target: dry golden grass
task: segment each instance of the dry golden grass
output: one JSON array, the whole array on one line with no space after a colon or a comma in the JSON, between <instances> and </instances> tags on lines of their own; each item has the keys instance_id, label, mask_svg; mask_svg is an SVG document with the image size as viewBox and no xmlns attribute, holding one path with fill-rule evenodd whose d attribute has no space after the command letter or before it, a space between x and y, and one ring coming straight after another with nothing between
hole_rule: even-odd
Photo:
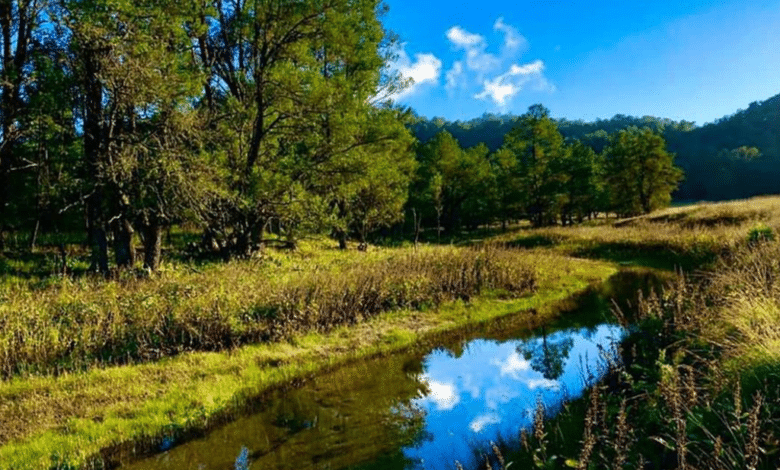
<instances>
[{"instance_id":1,"label":"dry golden grass","mask_svg":"<svg viewBox=\"0 0 780 470\"><path fill-rule=\"evenodd\" d=\"M584 431L578 444L547 436L550 442L533 436L513 445L520 452L508 455L515 464L539 467L538 448L553 447L556 455L579 455L579 460L566 460L567 466L582 468L618 468L739 469L776 468L780 447L780 388L780 240L780 197L763 197L743 201L672 208L636 218L577 227L557 227L520 232L519 241L543 247L553 240L552 250L603 255L619 247L635 247L639 253L654 250L667 257L677 253L709 254L712 260L695 273L678 273L676 282L657 295L650 295L639 303L636 318L642 319L640 330L623 344L623 357L628 365L591 392L590 406L579 404L582 414L558 417L549 425L569 428L582 424ZM506 240L518 241L517 233Z\"/></svg>"}]
</instances>

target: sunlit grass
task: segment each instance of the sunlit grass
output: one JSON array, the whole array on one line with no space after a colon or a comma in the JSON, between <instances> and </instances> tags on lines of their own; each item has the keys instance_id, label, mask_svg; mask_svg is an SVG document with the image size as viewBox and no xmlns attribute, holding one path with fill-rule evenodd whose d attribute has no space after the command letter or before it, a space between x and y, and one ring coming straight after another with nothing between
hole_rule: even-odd
<instances>
[{"instance_id":1,"label":"sunlit grass","mask_svg":"<svg viewBox=\"0 0 780 470\"><path fill-rule=\"evenodd\" d=\"M514 250L486 255L484 250L444 248L422 248L416 255L410 250L378 250L364 254L312 250L284 256L275 262L259 263L249 261L202 268L201 273L173 271L151 280L128 280L99 285L86 279L66 281L25 296L17 289L24 302L43 302L48 298L104 299L111 307L114 295L133 295L137 301L162 302L167 309L174 305L215 305L214 301L238 307L247 299L256 299L265 292L234 293L253 282L290 283L298 287L328 274L333 280L312 283L315 292L340 292L356 280L355 269L368 270L371 276L391 276L394 272L405 280L413 279L412 273L436 276L411 290L409 295L441 295L438 301L423 305L410 301L400 302L396 291L390 314L371 315L323 328L292 328L284 341L229 348L222 352L188 352L142 364L98 367L84 372L63 370L60 376L45 375L17 377L0 385L0 469L47 468L55 457L66 464L83 468L103 450L124 443L158 443L163 436L178 436L190 430L203 428L240 410L245 402L271 388L346 361L408 347L425 334L489 320L533 307L542 322L550 312L549 305L616 272L610 264ZM486 266L484 256L490 256L498 272L494 277L486 271L463 271L462 266ZM126 305L140 315L154 315L159 308L144 311L130 303ZM386 272L390 261L404 269ZM96 300L89 312L104 312ZM477 275L481 277L479 291L472 291ZM383 286L398 278L379 277ZM163 295L174 290L176 296Z\"/></svg>"}]
</instances>

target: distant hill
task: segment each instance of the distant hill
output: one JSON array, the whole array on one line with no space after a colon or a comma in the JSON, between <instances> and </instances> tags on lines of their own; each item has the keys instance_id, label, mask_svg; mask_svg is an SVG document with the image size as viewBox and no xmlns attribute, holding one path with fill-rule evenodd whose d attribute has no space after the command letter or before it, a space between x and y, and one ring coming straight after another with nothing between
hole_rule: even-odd
<instances>
[{"instance_id":1,"label":"distant hill","mask_svg":"<svg viewBox=\"0 0 780 470\"><path fill-rule=\"evenodd\" d=\"M697 126L690 122L649 116L641 117L617 115L610 119L590 122L558 119L558 126L564 137L580 139L599 152L603 150L609 134L631 126L643 127L648 126L662 131L666 138L669 150L677 154L676 163L686 172L686 178L674 196L676 200L722 200L780 193L780 94L761 102L753 102L745 109L702 126ZM502 145L504 135L513 128L518 116L486 114L474 120L450 122L440 118L422 119L413 126L413 131L421 142L425 142L442 130L447 130L466 148L483 142L493 151Z\"/></svg>"}]
</instances>

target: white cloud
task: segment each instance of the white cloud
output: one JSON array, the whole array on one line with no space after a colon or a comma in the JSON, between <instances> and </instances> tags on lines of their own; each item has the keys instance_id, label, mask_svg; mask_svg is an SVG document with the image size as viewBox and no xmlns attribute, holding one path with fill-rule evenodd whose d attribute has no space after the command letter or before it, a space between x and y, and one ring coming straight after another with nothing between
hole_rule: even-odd
<instances>
[{"instance_id":1,"label":"white cloud","mask_svg":"<svg viewBox=\"0 0 780 470\"><path fill-rule=\"evenodd\" d=\"M516 64L513 64L508 72L508 75L515 76L529 75L536 74L541 74L544 69L544 64L540 59L535 61L521 66Z\"/></svg>"},{"instance_id":2,"label":"white cloud","mask_svg":"<svg viewBox=\"0 0 780 470\"><path fill-rule=\"evenodd\" d=\"M446 88L451 93L457 89L463 90L467 95L477 99L491 102L499 108L506 108L512 99L525 89L551 92L556 89L544 76L545 64L540 59L523 64L517 61L528 48L528 42L524 36L519 33L518 29L504 21L503 17L498 17L493 25L493 30L503 36L503 42L498 49L498 53L488 52L488 42L485 36L468 31L458 25L453 26L446 31L446 36L454 50L463 51L463 55L455 61L446 73Z\"/></svg>"},{"instance_id":3,"label":"white cloud","mask_svg":"<svg viewBox=\"0 0 780 470\"><path fill-rule=\"evenodd\" d=\"M517 352L513 352L504 361L494 360L490 363L497 366L498 366L500 371L500 376L509 376L517 380L520 380L519 372L530 370L530 363L520 356Z\"/></svg>"},{"instance_id":4,"label":"white cloud","mask_svg":"<svg viewBox=\"0 0 780 470\"><path fill-rule=\"evenodd\" d=\"M446 33L447 38L456 46L466 49L485 45L485 41L484 37L477 34L473 34L466 31L459 26L452 26Z\"/></svg>"},{"instance_id":5,"label":"white cloud","mask_svg":"<svg viewBox=\"0 0 780 470\"><path fill-rule=\"evenodd\" d=\"M456 49L460 49L465 50L466 54L465 62L468 69L482 73L486 73L494 69L500 65L500 59L492 54L486 52L487 43L484 37L480 35L471 33L458 26L453 26L445 33L448 39Z\"/></svg>"},{"instance_id":6,"label":"white cloud","mask_svg":"<svg viewBox=\"0 0 780 470\"><path fill-rule=\"evenodd\" d=\"M549 389L558 389L561 385L556 381L542 378L540 379L530 379L526 381L526 384L530 390L534 390L538 388Z\"/></svg>"},{"instance_id":7,"label":"white cloud","mask_svg":"<svg viewBox=\"0 0 780 470\"><path fill-rule=\"evenodd\" d=\"M489 98L498 106L502 107L506 106L507 101L517 94L521 89L521 88L510 83L503 83L503 76L500 76L493 80L485 80L483 91L475 95L474 98L483 100Z\"/></svg>"},{"instance_id":8,"label":"white cloud","mask_svg":"<svg viewBox=\"0 0 780 470\"><path fill-rule=\"evenodd\" d=\"M527 40L519 33L517 29L512 26L505 23L503 17L499 17L494 24L494 30L502 32L504 35L504 54L512 52L516 52L527 48Z\"/></svg>"},{"instance_id":9,"label":"white cloud","mask_svg":"<svg viewBox=\"0 0 780 470\"><path fill-rule=\"evenodd\" d=\"M436 404L437 410L442 411L451 410L460 402L460 398L454 385L450 383L439 382L431 379L427 379L428 384L429 394L424 398L432 400Z\"/></svg>"},{"instance_id":10,"label":"white cloud","mask_svg":"<svg viewBox=\"0 0 780 470\"><path fill-rule=\"evenodd\" d=\"M497 424L501 422L500 417L494 414L485 414L477 417L469 423L469 427L474 433L479 433L487 426L493 424Z\"/></svg>"},{"instance_id":11,"label":"white cloud","mask_svg":"<svg viewBox=\"0 0 780 470\"><path fill-rule=\"evenodd\" d=\"M401 74L404 79L410 79L411 82L407 88L394 95L392 99L397 99L415 92L422 85L428 83L438 83L442 67L442 61L433 54L427 53L416 53L413 62L405 51L405 44L402 44L398 51L398 57L392 67Z\"/></svg>"},{"instance_id":12,"label":"white cloud","mask_svg":"<svg viewBox=\"0 0 780 470\"><path fill-rule=\"evenodd\" d=\"M451 69L447 71L446 76L446 88L451 89L456 88L463 83L464 73L463 63L460 61L456 61L453 65Z\"/></svg>"},{"instance_id":13,"label":"white cloud","mask_svg":"<svg viewBox=\"0 0 780 470\"><path fill-rule=\"evenodd\" d=\"M508 101L512 98L529 84L537 91L554 91L554 86L547 81L543 74L544 70L544 64L540 59L523 65L512 64L508 71L491 79L487 79L483 81L483 90L474 96L474 98L483 100L490 99L499 107L505 107Z\"/></svg>"}]
</instances>

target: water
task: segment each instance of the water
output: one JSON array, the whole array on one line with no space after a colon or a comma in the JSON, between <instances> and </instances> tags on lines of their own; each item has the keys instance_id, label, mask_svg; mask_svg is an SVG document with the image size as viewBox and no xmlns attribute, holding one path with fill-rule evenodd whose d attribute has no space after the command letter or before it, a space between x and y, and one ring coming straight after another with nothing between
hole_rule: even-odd
<instances>
[{"instance_id":1,"label":"water","mask_svg":"<svg viewBox=\"0 0 780 470\"><path fill-rule=\"evenodd\" d=\"M216 429L203 438L167 449L159 454L123 467L128 470L201 469L205 470L312 469L451 469L456 459L467 466L496 439L516 439L521 429L531 427L537 403L542 403L548 415L555 413L565 401L581 396L586 387L597 380L614 357L613 348L625 334L624 329L609 320L610 297L628 304L638 289L659 284L653 273L631 270L622 273L600 288L561 305L569 311L557 325L529 331L520 320L490 329L437 340L439 346L361 362L315 378L298 389L272 394L255 413Z\"/></svg>"}]
</instances>

